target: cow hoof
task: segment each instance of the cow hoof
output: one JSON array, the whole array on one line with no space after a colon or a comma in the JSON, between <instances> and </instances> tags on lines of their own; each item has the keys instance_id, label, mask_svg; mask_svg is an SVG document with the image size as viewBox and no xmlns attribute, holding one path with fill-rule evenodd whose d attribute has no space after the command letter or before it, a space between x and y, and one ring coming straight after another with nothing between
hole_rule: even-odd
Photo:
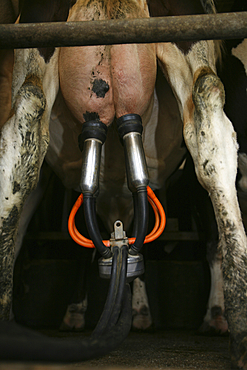
<instances>
[{"instance_id":1,"label":"cow hoof","mask_svg":"<svg viewBox=\"0 0 247 370\"><path fill-rule=\"evenodd\" d=\"M200 328L199 327L198 333L202 335L208 335L210 336L217 335L219 336L228 335L228 325L227 321L224 316L224 312L220 306L213 306L209 312L209 316L204 318L204 321Z\"/></svg>"},{"instance_id":2,"label":"cow hoof","mask_svg":"<svg viewBox=\"0 0 247 370\"><path fill-rule=\"evenodd\" d=\"M240 335L236 335L234 339L233 340L233 336L230 336L231 360L232 362L231 370L247 370L247 336L244 334Z\"/></svg>"},{"instance_id":3,"label":"cow hoof","mask_svg":"<svg viewBox=\"0 0 247 370\"><path fill-rule=\"evenodd\" d=\"M152 327L152 319L150 313L150 312L147 306L142 306L140 310L138 311L135 309L132 310L132 328L133 330L142 331L146 331L151 329Z\"/></svg>"},{"instance_id":4,"label":"cow hoof","mask_svg":"<svg viewBox=\"0 0 247 370\"><path fill-rule=\"evenodd\" d=\"M228 326L226 321L223 317L222 320L216 321L217 320L212 320L209 322L204 321L198 330L198 334L200 335L211 336L226 336L229 334L228 330Z\"/></svg>"},{"instance_id":5,"label":"cow hoof","mask_svg":"<svg viewBox=\"0 0 247 370\"><path fill-rule=\"evenodd\" d=\"M67 310L59 329L61 331L83 331L85 326L85 319L84 317L85 309L82 303L78 303L80 304L72 304L68 306Z\"/></svg>"}]
</instances>

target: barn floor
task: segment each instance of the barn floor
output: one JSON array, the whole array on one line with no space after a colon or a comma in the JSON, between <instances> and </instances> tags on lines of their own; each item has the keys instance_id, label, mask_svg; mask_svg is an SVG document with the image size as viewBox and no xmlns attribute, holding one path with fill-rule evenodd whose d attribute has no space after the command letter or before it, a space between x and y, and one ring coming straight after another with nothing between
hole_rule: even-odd
<instances>
[{"instance_id":1,"label":"barn floor","mask_svg":"<svg viewBox=\"0 0 247 370\"><path fill-rule=\"evenodd\" d=\"M23 363L14 364L10 363L0 363L0 370L63 370L82 370L98 368L114 370L115 369L131 368L140 369L165 369L170 370L187 369L191 369L230 370L230 356L228 350L228 337L205 337L197 335L195 331L168 330L166 331L158 331L150 333L141 333L131 332L128 337L119 348L102 358L71 365L47 365ZM86 334L70 334L75 340L79 339ZM45 334L54 336L59 335L58 332L50 331Z\"/></svg>"}]
</instances>

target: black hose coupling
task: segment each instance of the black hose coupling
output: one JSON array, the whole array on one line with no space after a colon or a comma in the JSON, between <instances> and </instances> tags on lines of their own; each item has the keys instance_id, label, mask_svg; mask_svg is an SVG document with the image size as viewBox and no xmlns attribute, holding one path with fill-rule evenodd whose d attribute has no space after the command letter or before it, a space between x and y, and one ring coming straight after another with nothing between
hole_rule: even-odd
<instances>
[{"instance_id":1,"label":"black hose coupling","mask_svg":"<svg viewBox=\"0 0 247 370\"><path fill-rule=\"evenodd\" d=\"M112 250L118 249L120 254L121 252L126 249L127 253L126 257L127 261L126 271L125 274L128 282L133 281L137 277L144 273L144 265L143 256L138 253L132 253L132 255L128 254L129 251L130 253L128 239L124 230L123 229L123 225L121 221L117 220L114 224L114 231L111 235L110 243L111 243ZM112 278L112 274L114 270L113 265L113 258L109 259L101 258L99 261L99 271L100 277L105 278Z\"/></svg>"},{"instance_id":2,"label":"black hose coupling","mask_svg":"<svg viewBox=\"0 0 247 370\"><path fill-rule=\"evenodd\" d=\"M146 161L143 147L142 138L142 132L143 130L141 117L136 114L126 114L117 120L118 131L122 142L124 146L126 168L127 174L128 186L131 191L134 192L140 187L145 187L149 184L149 179Z\"/></svg>"},{"instance_id":3,"label":"black hose coupling","mask_svg":"<svg viewBox=\"0 0 247 370\"><path fill-rule=\"evenodd\" d=\"M100 121L89 121L84 123L82 127L82 131L78 138L79 146L82 153L82 169L80 185L83 195L87 193L92 195L95 194L98 189L99 183L100 164L101 156L101 152L102 146L106 140L107 130L107 126Z\"/></svg>"},{"instance_id":4,"label":"black hose coupling","mask_svg":"<svg viewBox=\"0 0 247 370\"><path fill-rule=\"evenodd\" d=\"M90 139L98 139L102 144L105 142L107 134L107 126L100 121L98 120L91 120L93 121L88 121L84 123L82 127L82 131L78 138L79 147L81 151L83 151L83 147L85 140Z\"/></svg>"}]
</instances>

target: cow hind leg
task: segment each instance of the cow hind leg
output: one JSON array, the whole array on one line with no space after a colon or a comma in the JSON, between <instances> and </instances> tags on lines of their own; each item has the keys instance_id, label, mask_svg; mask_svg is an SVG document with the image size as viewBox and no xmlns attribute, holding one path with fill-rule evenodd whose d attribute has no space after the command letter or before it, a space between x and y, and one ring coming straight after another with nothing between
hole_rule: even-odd
<instances>
[{"instance_id":1,"label":"cow hind leg","mask_svg":"<svg viewBox=\"0 0 247 370\"><path fill-rule=\"evenodd\" d=\"M88 302L87 299L87 294L84 299L81 302L77 303L73 303L68 305L65 315L62 322L60 326L60 330L63 331L83 331L85 326L85 313L87 309Z\"/></svg>"},{"instance_id":2,"label":"cow hind leg","mask_svg":"<svg viewBox=\"0 0 247 370\"><path fill-rule=\"evenodd\" d=\"M199 231L203 228L205 235L206 254L209 267L210 270L211 282L210 292L207 307L207 311L202 324L200 327L198 332L202 335L225 335L228 331L228 325L224 313L225 312L224 305L223 285L222 264L222 255L218 250L218 231L212 204L207 192L202 187L198 181L195 172L192 158L188 155L183 173L189 180L190 194L192 195L190 198L191 205L195 213Z\"/></svg>"},{"instance_id":3,"label":"cow hind leg","mask_svg":"<svg viewBox=\"0 0 247 370\"><path fill-rule=\"evenodd\" d=\"M22 245L23 240L30 222L39 204L43 197L52 175L52 171L50 167L44 162L42 166L39 181L36 189L31 192L24 204L20 217L16 239L14 253L15 251L15 262L20 252ZM14 313L11 309L10 320L14 321Z\"/></svg>"},{"instance_id":4,"label":"cow hind leg","mask_svg":"<svg viewBox=\"0 0 247 370\"><path fill-rule=\"evenodd\" d=\"M217 253L217 244L213 242L207 245L208 255L208 259L210 270L211 280L211 284L209 297L207 311L203 321L203 323L199 329L199 333L205 335L224 335L228 333L228 326L227 321L224 314L225 311L224 306L223 283L222 268L222 255L219 253ZM212 259L212 248L214 253Z\"/></svg>"},{"instance_id":5,"label":"cow hind leg","mask_svg":"<svg viewBox=\"0 0 247 370\"><path fill-rule=\"evenodd\" d=\"M12 108L8 120L4 125L1 131L0 142L0 263L0 319L8 320L12 297L13 271L15 252L15 244L20 217L24 203L31 192L37 186L40 169L46 153L49 141L49 122L50 114L58 89L57 58L59 52L55 52L47 64L37 49L22 49L15 51L15 57L12 82Z\"/></svg>"},{"instance_id":6,"label":"cow hind leg","mask_svg":"<svg viewBox=\"0 0 247 370\"><path fill-rule=\"evenodd\" d=\"M132 308L132 328L135 330L145 330L149 329L152 325L152 319L150 311L148 299L147 295L145 282L143 281L138 277L133 282Z\"/></svg>"},{"instance_id":7,"label":"cow hind leg","mask_svg":"<svg viewBox=\"0 0 247 370\"><path fill-rule=\"evenodd\" d=\"M10 119L5 125L2 131L0 147L1 154L0 161L0 170L1 174L0 185L0 201L1 205L0 238L1 247L0 262L1 269L0 294L0 303L1 309L0 318L4 319L8 319L11 302L14 258L15 252L15 240L21 211L25 200L27 196L37 184L38 176L38 165L40 161L39 154L37 146L40 141L37 121L44 110L45 103L39 88L27 86L22 88L18 97L18 105L17 114ZM15 140L12 139L14 134Z\"/></svg>"},{"instance_id":8,"label":"cow hind leg","mask_svg":"<svg viewBox=\"0 0 247 370\"><path fill-rule=\"evenodd\" d=\"M88 304L87 293L87 279L88 271L91 266L91 255L90 251L83 251L82 249L80 255L78 256L77 275L77 283L74 289L71 300L67 307L67 309L62 322L60 326L60 331L83 331L85 326L85 315L87 308Z\"/></svg>"},{"instance_id":9,"label":"cow hind leg","mask_svg":"<svg viewBox=\"0 0 247 370\"><path fill-rule=\"evenodd\" d=\"M231 123L223 113L224 99L224 89L218 77L213 74L200 74L193 88L193 95L194 109L193 120L185 124L184 131L185 140L193 158L198 179L203 186L208 192L211 198L217 222L219 234L219 248L223 258L222 265L224 288L225 310L230 332L232 363L234 368L247 369L247 319L246 310L247 298L246 294L247 286L247 258L246 247L247 243L237 198L235 183L237 168L237 145L236 136Z\"/></svg>"}]
</instances>

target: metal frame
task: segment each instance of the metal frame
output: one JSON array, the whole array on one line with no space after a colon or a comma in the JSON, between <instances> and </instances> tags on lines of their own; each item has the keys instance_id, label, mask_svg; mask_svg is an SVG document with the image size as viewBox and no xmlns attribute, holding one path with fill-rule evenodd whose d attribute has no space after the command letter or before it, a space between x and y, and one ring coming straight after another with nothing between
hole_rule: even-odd
<instances>
[{"instance_id":1,"label":"metal frame","mask_svg":"<svg viewBox=\"0 0 247 370\"><path fill-rule=\"evenodd\" d=\"M141 19L109 20L76 22L65 22L29 24L10 24L0 25L0 49L47 47L105 45L132 43L147 43L204 40L247 38L247 12L239 12L237 13L228 13L178 16L145 18Z\"/></svg>"}]
</instances>

